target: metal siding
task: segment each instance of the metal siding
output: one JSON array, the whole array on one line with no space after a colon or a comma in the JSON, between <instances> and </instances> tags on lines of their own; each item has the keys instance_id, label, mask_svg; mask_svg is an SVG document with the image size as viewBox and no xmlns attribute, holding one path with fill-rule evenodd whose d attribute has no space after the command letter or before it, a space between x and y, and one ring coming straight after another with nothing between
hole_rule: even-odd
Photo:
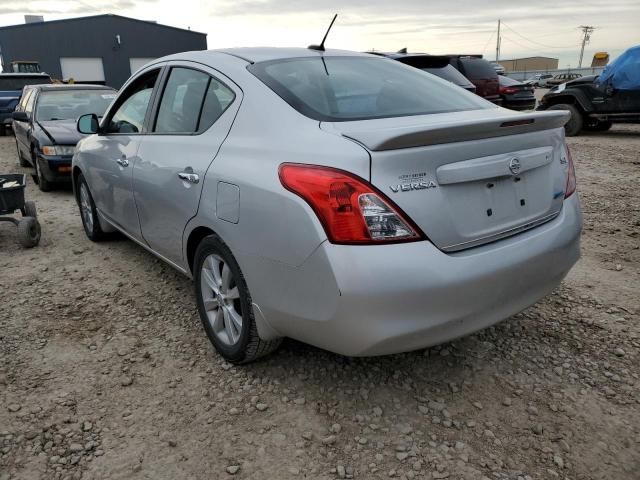
<instances>
[{"instance_id":1,"label":"metal siding","mask_svg":"<svg viewBox=\"0 0 640 480\"><path fill-rule=\"evenodd\" d=\"M116 16L97 16L65 21L39 23L0 28L0 47L6 71L13 60L32 60L40 62L41 69L55 78L61 78L60 57L101 57L103 61L106 84L119 89L130 76L129 59L142 57L155 58L184 51L197 50L205 50L207 47L205 34L155 24ZM121 45L116 44L116 35L120 35Z\"/></svg>"}]
</instances>

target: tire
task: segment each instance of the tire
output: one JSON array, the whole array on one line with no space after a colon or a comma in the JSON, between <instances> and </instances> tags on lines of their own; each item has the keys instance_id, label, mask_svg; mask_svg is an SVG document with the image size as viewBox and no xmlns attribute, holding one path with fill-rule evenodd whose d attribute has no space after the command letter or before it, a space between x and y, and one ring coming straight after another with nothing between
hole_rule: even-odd
<instances>
[{"instance_id":1,"label":"tire","mask_svg":"<svg viewBox=\"0 0 640 480\"><path fill-rule=\"evenodd\" d=\"M18 224L18 238L21 245L26 248L30 248L35 247L39 243L41 236L41 230L40 225L36 218L30 217L25 217L20 220Z\"/></svg>"},{"instance_id":2,"label":"tire","mask_svg":"<svg viewBox=\"0 0 640 480\"><path fill-rule=\"evenodd\" d=\"M37 213L35 203L32 201L26 201L24 204L24 208L22 209L22 213L23 217L28 217L37 218Z\"/></svg>"},{"instance_id":3,"label":"tire","mask_svg":"<svg viewBox=\"0 0 640 480\"><path fill-rule=\"evenodd\" d=\"M216 235L211 235L202 240L195 253L194 266L194 283L197 306L204 329L211 342L220 355L230 362L236 364L248 363L277 349L283 339L268 341L261 340L258 334L253 311L251 296L244 277L237 262L226 244Z\"/></svg>"},{"instance_id":4,"label":"tire","mask_svg":"<svg viewBox=\"0 0 640 480\"><path fill-rule=\"evenodd\" d=\"M547 110L561 110L568 111L572 114L569 120L565 125L565 135L569 137L578 135L583 127L584 121L582 113L576 106L569 104L557 104L552 106Z\"/></svg>"},{"instance_id":5,"label":"tire","mask_svg":"<svg viewBox=\"0 0 640 480\"><path fill-rule=\"evenodd\" d=\"M35 174L38 186L41 191L46 192L51 191L53 184L45 178L43 173L39 165L37 157L33 159L33 163L35 170Z\"/></svg>"},{"instance_id":6,"label":"tire","mask_svg":"<svg viewBox=\"0 0 640 480\"><path fill-rule=\"evenodd\" d=\"M27 161L26 161L21 153L19 147L17 139L16 141L16 146L19 163L20 166L23 167L29 167L32 165Z\"/></svg>"},{"instance_id":7,"label":"tire","mask_svg":"<svg viewBox=\"0 0 640 480\"><path fill-rule=\"evenodd\" d=\"M98 242L107 239L109 235L103 231L100 225L96 208L95 203L90 192L89 187L83 175L81 173L78 177L76 186L78 193L78 201L83 227L86 235L91 241Z\"/></svg>"}]
</instances>

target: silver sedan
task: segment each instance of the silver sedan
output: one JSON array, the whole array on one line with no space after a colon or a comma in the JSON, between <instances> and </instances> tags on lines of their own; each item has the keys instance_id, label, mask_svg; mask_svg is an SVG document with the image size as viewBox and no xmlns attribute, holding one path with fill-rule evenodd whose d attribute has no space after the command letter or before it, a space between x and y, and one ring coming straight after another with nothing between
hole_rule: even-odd
<instances>
[{"instance_id":1,"label":"silver sedan","mask_svg":"<svg viewBox=\"0 0 640 480\"><path fill-rule=\"evenodd\" d=\"M565 111L516 113L496 106L444 80L386 58L337 50L251 48L183 53L159 59L143 67L125 85L102 119L90 114L78 119L78 130L91 135L82 140L73 159L73 182L86 234L93 241L103 240L117 230L194 280L196 301L205 331L219 353L233 363L247 362L273 351L286 336L343 354L357 356L387 354L426 347L477 331L517 313L553 290L578 259L582 220L572 159L564 138Z\"/></svg>"}]
</instances>

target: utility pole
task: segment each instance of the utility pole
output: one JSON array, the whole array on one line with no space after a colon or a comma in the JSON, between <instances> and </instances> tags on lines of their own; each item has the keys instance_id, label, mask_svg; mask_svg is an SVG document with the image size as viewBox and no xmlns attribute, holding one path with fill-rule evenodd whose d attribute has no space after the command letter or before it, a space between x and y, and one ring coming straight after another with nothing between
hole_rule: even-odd
<instances>
[{"instance_id":1,"label":"utility pole","mask_svg":"<svg viewBox=\"0 0 640 480\"><path fill-rule=\"evenodd\" d=\"M592 26L588 26L582 25L579 27L583 33L583 38L582 42L578 68L582 68L582 64L585 46L590 41L590 37L592 33L596 28Z\"/></svg>"},{"instance_id":2,"label":"utility pole","mask_svg":"<svg viewBox=\"0 0 640 480\"><path fill-rule=\"evenodd\" d=\"M498 23L497 37L496 52L496 62L500 61L499 60L500 52L500 48L501 40L500 33L501 21L499 18Z\"/></svg>"}]
</instances>

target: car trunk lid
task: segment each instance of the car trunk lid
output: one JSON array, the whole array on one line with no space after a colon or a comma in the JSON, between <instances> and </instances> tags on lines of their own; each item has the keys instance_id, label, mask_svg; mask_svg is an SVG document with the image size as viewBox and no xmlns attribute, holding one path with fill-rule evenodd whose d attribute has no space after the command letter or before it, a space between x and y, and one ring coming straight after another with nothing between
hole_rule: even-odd
<instances>
[{"instance_id":1,"label":"car trunk lid","mask_svg":"<svg viewBox=\"0 0 640 480\"><path fill-rule=\"evenodd\" d=\"M567 167L567 160L562 127L568 116L563 112L550 112L523 114L490 109L476 111L351 122L322 123L322 129L336 132L361 144L370 151L371 159L371 183L390 197L425 233L434 244L445 251L456 251L490 242L528 229L554 218L562 208Z\"/></svg>"}]
</instances>

